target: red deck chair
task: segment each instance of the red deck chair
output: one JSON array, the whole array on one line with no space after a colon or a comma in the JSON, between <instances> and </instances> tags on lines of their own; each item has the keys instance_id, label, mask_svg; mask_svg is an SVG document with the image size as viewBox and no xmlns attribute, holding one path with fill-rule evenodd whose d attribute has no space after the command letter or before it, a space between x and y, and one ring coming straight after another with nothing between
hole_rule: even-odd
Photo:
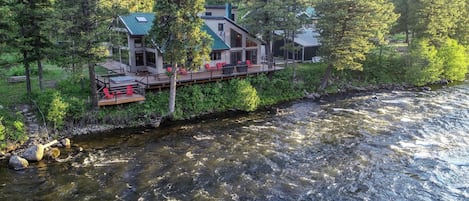
<instances>
[{"instance_id":1,"label":"red deck chair","mask_svg":"<svg viewBox=\"0 0 469 201\"><path fill-rule=\"evenodd\" d=\"M132 96L134 94L133 87L130 85L128 85L126 89L126 95L128 96Z\"/></svg>"},{"instance_id":2,"label":"red deck chair","mask_svg":"<svg viewBox=\"0 0 469 201\"><path fill-rule=\"evenodd\" d=\"M178 71L179 74L182 75L187 75L188 74L186 69L184 67L180 67Z\"/></svg>"},{"instance_id":3,"label":"red deck chair","mask_svg":"<svg viewBox=\"0 0 469 201\"><path fill-rule=\"evenodd\" d=\"M248 67L252 67L252 64L250 60L246 60L246 64Z\"/></svg>"},{"instance_id":4,"label":"red deck chair","mask_svg":"<svg viewBox=\"0 0 469 201\"><path fill-rule=\"evenodd\" d=\"M104 89L103 87L103 92L105 96L106 99L110 99L114 98L114 93L110 93L108 88L106 86Z\"/></svg>"}]
</instances>

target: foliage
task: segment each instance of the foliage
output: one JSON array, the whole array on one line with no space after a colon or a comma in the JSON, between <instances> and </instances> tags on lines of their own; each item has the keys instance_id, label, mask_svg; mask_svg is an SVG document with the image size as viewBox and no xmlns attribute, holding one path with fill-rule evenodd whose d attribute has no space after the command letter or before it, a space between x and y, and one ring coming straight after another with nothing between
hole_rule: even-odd
<instances>
[{"instance_id":1,"label":"foliage","mask_svg":"<svg viewBox=\"0 0 469 201\"><path fill-rule=\"evenodd\" d=\"M383 43L384 36L388 31L391 24L397 19L397 15L392 12L394 8L392 4L384 0L359 0L355 1L341 0L336 1L323 1L317 5L316 9L320 18L317 26L321 31L321 52L330 64L339 70L347 69L358 70L363 70L361 61L364 61L368 52L377 44Z\"/></svg>"},{"instance_id":2,"label":"foliage","mask_svg":"<svg viewBox=\"0 0 469 201\"><path fill-rule=\"evenodd\" d=\"M6 143L5 144L6 136L6 128L3 124L3 117L0 117L0 149L5 147Z\"/></svg>"},{"instance_id":3,"label":"foliage","mask_svg":"<svg viewBox=\"0 0 469 201\"><path fill-rule=\"evenodd\" d=\"M203 21L198 15L204 10L203 6L204 0L185 0L181 1L161 1L156 4L154 8L155 13L155 17L152 28L149 32L149 38L159 46L159 49L162 53L165 60L174 66L170 79L169 110L168 116L172 117L175 111L176 93L176 67L182 65L189 69L195 69L202 65L203 62L210 60L209 55L212 41L208 34L202 30Z\"/></svg>"},{"instance_id":4,"label":"foliage","mask_svg":"<svg viewBox=\"0 0 469 201\"><path fill-rule=\"evenodd\" d=\"M211 39L209 35L202 30L203 20L197 15L204 10L203 5L204 1L198 0L195 1L162 1L155 5L155 21L153 22L153 26L149 33L149 37L155 41L155 43L159 45L165 59L175 66L178 64L190 64L185 67L190 69L202 65L204 60L210 60L209 56L211 44Z\"/></svg>"},{"instance_id":5,"label":"foliage","mask_svg":"<svg viewBox=\"0 0 469 201\"><path fill-rule=\"evenodd\" d=\"M47 120L53 123L55 129L60 128L64 123L64 119L67 113L67 108L68 110L69 104L65 102L64 102L61 96L58 92L54 92L52 101L50 104L47 114Z\"/></svg>"},{"instance_id":6,"label":"foliage","mask_svg":"<svg viewBox=\"0 0 469 201\"><path fill-rule=\"evenodd\" d=\"M456 40L447 38L439 49L437 56L442 60L444 72L443 73L443 78L454 81L463 81L468 71L469 64L468 53L466 52L466 48L458 43Z\"/></svg>"},{"instance_id":7,"label":"foliage","mask_svg":"<svg viewBox=\"0 0 469 201\"><path fill-rule=\"evenodd\" d=\"M234 108L245 111L254 111L258 106L260 102L260 99L255 88L249 82L245 80L241 80L233 79L234 80L230 80L230 84L232 92L229 97L232 101L232 102L231 108Z\"/></svg>"},{"instance_id":8,"label":"foliage","mask_svg":"<svg viewBox=\"0 0 469 201\"><path fill-rule=\"evenodd\" d=\"M288 24L288 20L285 15L293 16L297 13L288 13L288 7L287 3L292 1L270 0L272 1L258 0L242 0L243 7L240 10L246 14L244 18L240 19L241 24L249 30L253 34L259 37L265 41L266 46L265 50L267 59L269 66L273 62L272 49L272 43L270 43L274 41L274 36L273 32L276 30L283 30Z\"/></svg>"},{"instance_id":9,"label":"foliage","mask_svg":"<svg viewBox=\"0 0 469 201\"><path fill-rule=\"evenodd\" d=\"M411 62L406 72L406 75L408 82L418 86L420 86L437 81L440 79L443 72L443 61L439 58L437 54L438 52L435 46L431 43L429 39L421 39L421 40L413 42L410 48L410 57Z\"/></svg>"},{"instance_id":10,"label":"foliage","mask_svg":"<svg viewBox=\"0 0 469 201\"><path fill-rule=\"evenodd\" d=\"M465 18L463 9L465 8L466 0L434 0L430 1L408 1L411 10L410 25L412 33L414 34L416 38L427 38L433 43L437 42L437 43L454 34L457 26L461 18Z\"/></svg>"},{"instance_id":11,"label":"foliage","mask_svg":"<svg viewBox=\"0 0 469 201\"><path fill-rule=\"evenodd\" d=\"M406 57L397 51L395 46L380 46L371 51L367 56L366 60L364 63L364 78L363 82L368 83L374 84L381 83L401 83L405 81L402 75L404 75L406 71L407 64L406 63Z\"/></svg>"}]
</instances>

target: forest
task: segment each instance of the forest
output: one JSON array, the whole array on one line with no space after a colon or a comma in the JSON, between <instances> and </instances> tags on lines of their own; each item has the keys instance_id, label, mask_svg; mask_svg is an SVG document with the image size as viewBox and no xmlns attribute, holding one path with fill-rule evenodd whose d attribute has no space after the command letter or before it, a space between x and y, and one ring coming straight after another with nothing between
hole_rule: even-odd
<instances>
[{"instance_id":1,"label":"forest","mask_svg":"<svg viewBox=\"0 0 469 201\"><path fill-rule=\"evenodd\" d=\"M170 26L158 17L153 24L171 30L187 30L170 46L179 52L206 57L209 51L203 48L186 48L189 40L191 47L199 47L203 41L203 36L196 27L201 24L200 20L179 20L203 11L203 4L224 4L228 1L205 1L201 0L160 2L148 0L132 1L104 0L31 0L23 1L5 0L0 2L0 75L4 81L10 76L25 75L25 83L13 85L5 81L0 82L5 99L0 102L0 148L8 147L8 143L27 141L27 129L24 124L24 115L17 112L16 106L22 104L33 105L38 111L44 124L56 131L72 126L82 126L88 124L119 124L130 121L129 126L137 126L154 117L171 115L178 119L184 119L211 112L221 112L232 109L249 111L281 102L304 97L305 93L332 93L351 86L364 86L390 83L420 86L435 83L459 81L465 80L469 65L469 0L320 0L288 0L280 1L242 0L229 2L238 7L240 24L265 43L267 64L274 60L271 50L275 30L284 30L284 38L293 37L299 29L311 20L296 15L309 7L315 8L317 20L315 26L320 35L322 63L317 64L296 64L289 67L283 72L271 77L262 76L227 82L180 88L176 97L175 87L169 92L149 93L145 103L111 108L97 108L97 91L94 76L102 70L96 65L107 57L105 44L109 41L109 26L116 17L131 12L152 12L176 21ZM164 41L172 36L154 29L152 33L157 41ZM207 95L220 97L216 100L201 102ZM286 44L284 50L294 51L297 46ZM188 58L183 56L173 62L183 62ZM237 101L230 102L235 96Z\"/></svg>"}]
</instances>

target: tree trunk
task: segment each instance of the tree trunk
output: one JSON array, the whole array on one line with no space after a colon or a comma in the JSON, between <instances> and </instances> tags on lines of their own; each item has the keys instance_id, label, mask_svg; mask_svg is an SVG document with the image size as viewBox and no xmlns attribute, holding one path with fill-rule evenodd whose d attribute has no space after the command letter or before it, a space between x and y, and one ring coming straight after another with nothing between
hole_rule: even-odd
<instances>
[{"instance_id":1,"label":"tree trunk","mask_svg":"<svg viewBox=\"0 0 469 201\"><path fill-rule=\"evenodd\" d=\"M333 66L332 64L329 64L327 68L323 78L321 82L321 84L319 88L319 90L324 90L328 85L329 80L331 75L331 73Z\"/></svg>"},{"instance_id":2,"label":"tree trunk","mask_svg":"<svg viewBox=\"0 0 469 201\"><path fill-rule=\"evenodd\" d=\"M266 41L267 45L266 50L266 56L268 68L272 68L273 66L273 62L272 49L272 45L270 40Z\"/></svg>"},{"instance_id":3,"label":"tree trunk","mask_svg":"<svg viewBox=\"0 0 469 201\"><path fill-rule=\"evenodd\" d=\"M90 82L90 92L92 108L95 109L96 109L98 105L98 101L96 81L95 68L94 64L88 61L88 65Z\"/></svg>"},{"instance_id":4,"label":"tree trunk","mask_svg":"<svg viewBox=\"0 0 469 201\"><path fill-rule=\"evenodd\" d=\"M31 100L31 95L32 91L30 75L30 65L29 61L28 54L27 50L23 50L23 60L25 69L26 83L27 94L28 100Z\"/></svg>"},{"instance_id":5,"label":"tree trunk","mask_svg":"<svg viewBox=\"0 0 469 201\"><path fill-rule=\"evenodd\" d=\"M173 66L170 78L170 85L169 104L169 112L168 116L172 119L174 118L175 107L176 101L176 91L177 71L176 66L178 65L173 65Z\"/></svg>"},{"instance_id":6,"label":"tree trunk","mask_svg":"<svg viewBox=\"0 0 469 201\"><path fill-rule=\"evenodd\" d=\"M43 68L42 63L40 59L37 60L38 72L39 86L42 93L44 91L43 76Z\"/></svg>"}]
</instances>

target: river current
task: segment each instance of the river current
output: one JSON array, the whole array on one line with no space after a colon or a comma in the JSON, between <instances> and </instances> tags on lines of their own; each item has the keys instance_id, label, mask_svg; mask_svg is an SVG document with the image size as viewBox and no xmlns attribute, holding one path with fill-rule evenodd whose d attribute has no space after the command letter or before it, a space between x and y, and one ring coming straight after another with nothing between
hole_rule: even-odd
<instances>
[{"instance_id":1,"label":"river current","mask_svg":"<svg viewBox=\"0 0 469 201\"><path fill-rule=\"evenodd\" d=\"M319 101L302 100L280 106L277 110L215 118L167 126L156 129L126 130L96 135L75 137L72 141L84 151L78 152L76 148L64 153L60 162L46 162L34 163L25 171L14 171L7 168L5 163L0 168L0 200L227 200L469 200L469 82L432 91L415 92L405 91L393 91L370 93Z\"/></svg>"}]
</instances>

